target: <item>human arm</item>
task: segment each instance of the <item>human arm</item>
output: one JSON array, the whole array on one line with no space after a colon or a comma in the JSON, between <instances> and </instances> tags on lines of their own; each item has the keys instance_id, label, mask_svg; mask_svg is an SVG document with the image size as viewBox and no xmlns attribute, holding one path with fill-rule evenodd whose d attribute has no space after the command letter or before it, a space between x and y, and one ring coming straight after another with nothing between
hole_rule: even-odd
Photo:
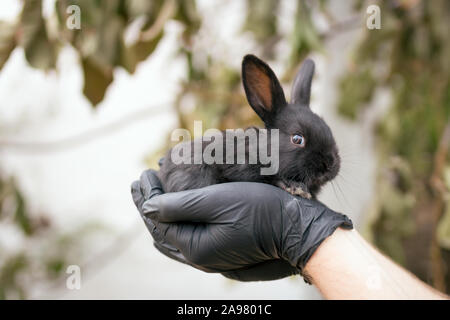
<instances>
[{"instance_id":1,"label":"human arm","mask_svg":"<svg viewBox=\"0 0 450 320\"><path fill-rule=\"evenodd\" d=\"M339 228L319 246L306 265L304 271L326 299L448 299L448 297L421 281L412 274L399 266L383 255L366 241L356 230L344 230Z\"/></svg>"}]
</instances>

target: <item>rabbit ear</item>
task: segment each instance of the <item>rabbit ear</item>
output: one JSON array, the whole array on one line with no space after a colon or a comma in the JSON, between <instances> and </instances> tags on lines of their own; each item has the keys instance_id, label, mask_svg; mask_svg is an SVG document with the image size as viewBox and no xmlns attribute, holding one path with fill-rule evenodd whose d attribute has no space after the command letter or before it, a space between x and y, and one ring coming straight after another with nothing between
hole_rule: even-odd
<instances>
[{"instance_id":1,"label":"rabbit ear","mask_svg":"<svg viewBox=\"0 0 450 320\"><path fill-rule=\"evenodd\" d=\"M292 87L291 98L291 104L299 104L303 106L309 106L310 100L310 96L312 79L314 74L315 66L314 62L310 59L306 59L302 64L301 67L296 76Z\"/></svg>"},{"instance_id":2,"label":"rabbit ear","mask_svg":"<svg viewBox=\"0 0 450 320\"><path fill-rule=\"evenodd\" d=\"M246 55L243 60L242 67L242 73L243 83L248 102L254 110L266 125L270 123L278 109L286 105L287 103L281 86L275 74L267 64L253 55Z\"/></svg>"}]
</instances>

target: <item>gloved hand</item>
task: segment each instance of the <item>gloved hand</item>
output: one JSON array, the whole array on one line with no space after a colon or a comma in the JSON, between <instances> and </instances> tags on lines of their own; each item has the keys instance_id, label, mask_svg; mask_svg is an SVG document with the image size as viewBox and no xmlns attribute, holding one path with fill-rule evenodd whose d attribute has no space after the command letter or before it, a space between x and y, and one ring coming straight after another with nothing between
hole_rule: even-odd
<instances>
[{"instance_id":1,"label":"gloved hand","mask_svg":"<svg viewBox=\"0 0 450 320\"><path fill-rule=\"evenodd\" d=\"M206 272L219 272L228 277L242 281L273 280L299 273L322 241L332 234L337 227L352 229L352 222L348 217L333 211L317 201L294 197L281 189L267 184L244 182L218 184L199 189L164 194L155 170L147 170L141 176L140 181L135 181L132 186L133 199L153 238L156 248L164 254L176 260L190 265Z\"/></svg>"}]
</instances>

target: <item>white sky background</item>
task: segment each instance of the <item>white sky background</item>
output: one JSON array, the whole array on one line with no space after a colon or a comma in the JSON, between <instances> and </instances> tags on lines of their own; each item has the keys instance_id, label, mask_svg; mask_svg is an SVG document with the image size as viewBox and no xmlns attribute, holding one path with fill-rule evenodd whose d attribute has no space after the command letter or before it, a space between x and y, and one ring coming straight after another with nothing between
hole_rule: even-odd
<instances>
[{"instance_id":1,"label":"white sky background","mask_svg":"<svg viewBox=\"0 0 450 320\"><path fill-rule=\"evenodd\" d=\"M89 245L88 252L95 254L124 232L133 232L135 239L129 247L83 282L81 290L73 291L67 289L35 290L34 298L78 298L223 299L286 299L319 298L318 294L313 287L305 285L300 277L262 283L240 283L228 280L219 275L207 274L170 260L157 252L131 200L130 185L145 168L144 157L161 145L169 132L176 127L176 116L170 104L176 96L180 81L184 77L185 61L174 57L181 29L176 22L167 23L166 35L151 58L140 64L135 74L131 76L121 69L115 70L115 80L108 90L104 100L94 111L82 93L82 75L74 50L65 47L58 62L58 72L43 73L27 66L22 49L16 49L0 75L0 139L5 140L36 141L53 141L102 126L143 108L162 105L157 114L137 121L117 132L65 151L48 153L24 153L11 150L0 150L0 163L2 171L15 176L26 196L28 204L35 211L49 214L56 227L68 231L91 220L98 221L114 230L113 236ZM354 32L338 36L326 44L328 55L314 55L317 65L317 73L313 83L312 108L324 117L334 132L343 156L342 176L336 180L344 194L328 185L319 198L332 208L349 215L358 223L372 192L373 166L371 143L367 121L355 124L344 121L335 116L333 107L336 100L335 79L343 70L349 51L357 36ZM244 1L231 1L224 4L217 1L201 0L198 7L204 18L199 48L224 59L238 68L243 55L254 51L250 35L240 33L245 11ZM19 0L2 0L0 6L0 19L11 19L20 11ZM7 239L10 249L21 245L21 237L13 229L5 228L0 230L0 237ZM289 2L284 2L280 27L288 32L293 8ZM281 57L288 55L288 43L282 42L277 49ZM349 11L336 1L331 5L344 16ZM282 65L273 64L275 71L280 73ZM51 0L46 5L51 8Z\"/></svg>"}]
</instances>

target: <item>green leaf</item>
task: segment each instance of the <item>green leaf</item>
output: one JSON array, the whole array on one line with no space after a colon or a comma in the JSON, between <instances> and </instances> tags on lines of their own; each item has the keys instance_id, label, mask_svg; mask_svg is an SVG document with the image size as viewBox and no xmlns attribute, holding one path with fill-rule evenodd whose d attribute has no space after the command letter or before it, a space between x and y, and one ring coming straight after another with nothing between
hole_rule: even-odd
<instances>
[{"instance_id":1,"label":"green leaf","mask_svg":"<svg viewBox=\"0 0 450 320\"><path fill-rule=\"evenodd\" d=\"M149 41L139 41L127 48L125 44L122 40L122 51L120 65L124 67L129 73L133 74L135 71L138 63L144 61L156 48L160 40L162 39L164 32L162 32L153 39Z\"/></svg>"},{"instance_id":2,"label":"green leaf","mask_svg":"<svg viewBox=\"0 0 450 320\"><path fill-rule=\"evenodd\" d=\"M119 0L101 1L81 0L77 1L69 0L65 0L64 4L75 4L80 6L81 10L81 30L74 30L68 35L67 39L79 53L84 76L84 85L83 92L94 107L103 100L106 90L113 80L113 71L115 66L119 65L121 49L121 44L126 23L122 7L123 1ZM61 23L66 20L65 6L60 4L57 8Z\"/></svg>"},{"instance_id":3,"label":"green leaf","mask_svg":"<svg viewBox=\"0 0 450 320\"><path fill-rule=\"evenodd\" d=\"M277 0L247 0L247 14L246 21L244 26L244 30L252 32L258 42L262 44L269 38L277 34L277 19L276 19L279 3Z\"/></svg>"},{"instance_id":4,"label":"green leaf","mask_svg":"<svg viewBox=\"0 0 450 320\"><path fill-rule=\"evenodd\" d=\"M341 115L353 120L357 117L359 111L365 107L368 102L372 99L373 94L376 84L375 80L370 70L366 68L360 68L356 67L356 70L347 73L341 80L339 84L340 88L340 97L337 108Z\"/></svg>"},{"instance_id":5,"label":"green leaf","mask_svg":"<svg viewBox=\"0 0 450 320\"><path fill-rule=\"evenodd\" d=\"M106 90L113 80L113 68L111 67L109 68L99 63L92 57L82 58L82 65L84 76L84 86L83 91L84 95L88 98L91 103L95 106L102 101L105 95Z\"/></svg>"},{"instance_id":6,"label":"green leaf","mask_svg":"<svg viewBox=\"0 0 450 320\"><path fill-rule=\"evenodd\" d=\"M279 1L277 0L247 0L247 15L244 27L244 31L248 31L252 33L255 39L262 47L262 55L264 58L273 59L275 55L274 47L280 38L277 28L277 16Z\"/></svg>"},{"instance_id":7,"label":"green leaf","mask_svg":"<svg viewBox=\"0 0 450 320\"><path fill-rule=\"evenodd\" d=\"M151 14L154 10L155 6L159 6L159 3L155 3L154 1L142 0L124 0L124 6L126 10L127 16L132 20L144 14L146 15Z\"/></svg>"},{"instance_id":8,"label":"green leaf","mask_svg":"<svg viewBox=\"0 0 450 320\"><path fill-rule=\"evenodd\" d=\"M322 44L319 33L314 24L312 18L312 6L304 1L298 1L294 21L295 21L293 30L290 39L291 51L289 61L289 67L291 70L291 74L296 69L300 61L302 61L310 52L315 50L320 51L322 50Z\"/></svg>"},{"instance_id":9,"label":"green leaf","mask_svg":"<svg viewBox=\"0 0 450 320\"><path fill-rule=\"evenodd\" d=\"M106 17L102 22L99 27L96 28L95 35L95 52L93 52L98 62L106 65L110 67L117 65L120 55L120 51L121 41L123 37L124 30L125 24L123 20L117 15L115 13L111 13L110 16Z\"/></svg>"},{"instance_id":10,"label":"green leaf","mask_svg":"<svg viewBox=\"0 0 450 320\"><path fill-rule=\"evenodd\" d=\"M15 190L15 195L14 193L16 205L15 218L16 222L18 223L22 230L26 235L31 235L33 232L32 224L30 219L26 211L25 205L25 201L21 193L16 189Z\"/></svg>"},{"instance_id":11,"label":"green leaf","mask_svg":"<svg viewBox=\"0 0 450 320\"><path fill-rule=\"evenodd\" d=\"M182 1L178 1L178 8L176 13L174 19L181 22L184 26L183 36L182 37L185 44L190 45L192 40L191 39L194 34L196 34L200 27L201 23L201 18L197 10L196 4L195 0L184 0Z\"/></svg>"},{"instance_id":12,"label":"green leaf","mask_svg":"<svg viewBox=\"0 0 450 320\"><path fill-rule=\"evenodd\" d=\"M6 22L0 21L0 71L4 65L7 61L11 53L16 46L16 41L15 37L17 28L17 25Z\"/></svg>"},{"instance_id":13,"label":"green leaf","mask_svg":"<svg viewBox=\"0 0 450 320\"><path fill-rule=\"evenodd\" d=\"M30 262L24 252L19 252L14 255L3 261L2 266L0 270L0 300L11 299L26 299L26 294L23 282L19 281L19 274L26 272L29 267Z\"/></svg>"},{"instance_id":14,"label":"green leaf","mask_svg":"<svg viewBox=\"0 0 450 320\"><path fill-rule=\"evenodd\" d=\"M56 46L49 40L46 27L45 22L42 16L42 0L27 0L24 5L20 20L21 32L21 45L24 49L26 58L30 65L35 68L46 70L55 68L56 62Z\"/></svg>"}]
</instances>

